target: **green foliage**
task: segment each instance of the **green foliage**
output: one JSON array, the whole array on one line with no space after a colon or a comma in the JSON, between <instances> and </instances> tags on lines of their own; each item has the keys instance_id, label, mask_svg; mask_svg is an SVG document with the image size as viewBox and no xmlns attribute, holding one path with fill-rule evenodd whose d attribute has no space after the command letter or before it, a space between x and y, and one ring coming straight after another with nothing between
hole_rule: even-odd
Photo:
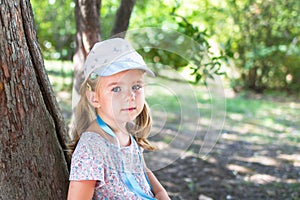
<instances>
[{"instance_id":1,"label":"green foliage","mask_svg":"<svg viewBox=\"0 0 300 200\"><path fill-rule=\"evenodd\" d=\"M42 49L43 55L45 59L51 59L72 60L73 55L75 50L75 45L74 40L76 31L75 12L75 4L74 0L31 0L31 4L33 9L35 20L36 27L40 44ZM114 21L114 17L117 10L120 2L116 0L112 1L103 1L101 9L101 31L103 39L109 38L112 27Z\"/></svg>"},{"instance_id":2,"label":"green foliage","mask_svg":"<svg viewBox=\"0 0 300 200\"><path fill-rule=\"evenodd\" d=\"M113 26L115 18L115 15L117 11L120 1L118 0L112 0L108 1L102 1L100 15L100 21L101 37L104 41L104 39L108 39L111 35L111 33Z\"/></svg>"},{"instance_id":3,"label":"green foliage","mask_svg":"<svg viewBox=\"0 0 300 200\"><path fill-rule=\"evenodd\" d=\"M185 4L175 0L169 0L149 1L149 0L142 3L138 1L133 13L130 28L145 26L150 27L169 28L173 29L186 36L200 44L190 48L189 53L194 56L185 57L184 54L179 55L175 52L171 52L165 49L151 49L153 50L143 49L142 54L148 59L154 61L157 71L161 70L161 66L165 65L170 66L177 70L180 70L188 66L197 83L200 79L204 80L208 77L212 78L212 74L220 74L220 57L214 57L209 51L210 46L208 40L209 36L206 31L200 31L197 25L193 25L189 20L193 21L191 16L186 18L175 13L178 9L180 13L185 13L187 8L180 10ZM33 8L36 18L37 29L45 59L54 59L71 60L74 50L74 43L73 39L76 31L75 24L74 9L75 5L73 1L69 0L65 1L59 0L40 1L32 0ZM115 1L102 2L101 11L101 33L102 39L109 38L116 11L121 1L113 0ZM176 45L186 47L186 41L174 37L169 34L166 36L146 34L149 42L153 45L158 43L167 45L176 41ZM193 13L194 17L198 13ZM160 12L156 12L159 8ZM141 35L143 38L145 35Z\"/></svg>"},{"instance_id":4,"label":"green foliage","mask_svg":"<svg viewBox=\"0 0 300 200\"><path fill-rule=\"evenodd\" d=\"M227 50L234 59L235 63L239 70L241 75L238 79L241 86L252 89L256 91L262 91L266 89L300 90L299 78L300 70L299 60L300 47L299 43L300 37L300 1L277 1L273 0L269 1L247 1L237 3L236 1L228 0L227 7L233 19L233 35L235 36L228 39Z\"/></svg>"},{"instance_id":5,"label":"green foliage","mask_svg":"<svg viewBox=\"0 0 300 200\"><path fill-rule=\"evenodd\" d=\"M194 64L189 67L193 70L191 74L195 77L195 83L200 82L198 81L203 80L206 85L206 79L209 78L213 79L213 75L222 75L225 73L221 71L221 59L227 59L225 55L218 56L214 56L214 55L210 50L211 47L208 41L209 36L206 31L208 30L200 31L198 27L190 23L185 17L175 14L175 8L171 14L181 20L176 22L179 24L178 31L189 37L193 39L197 44L191 47L192 51L191 53L193 56L189 60Z\"/></svg>"},{"instance_id":6,"label":"green foliage","mask_svg":"<svg viewBox=\"0 0 300 200\"><path fill-rule=\"evenodd\" d=\"M185 52L179 51L175 52L169 51L168 46L177 45L182 47L187 45L186 38L173 36L169 34L159 34L155 35L156 31L148 33L142 33L132 40L153 46L161 43L164 48L150 49L145 46L139 50L148 61L153 63L157 72L163 69L163 66L170 66L176 70L190 69L196 83L202 78L203 82L213 74L222 74L221 67L224 71L224 65L229 63L236 68L233 74L227 67L228 76L231 80L231 85L236 89L249 88L259 92L268 89L277 89L289 91L299 91L300 87L300 62L300 47L299 43L300 37L300 1L281 1L271 0L267 1L253 0L238 1L232 0L193 0L189 1L175 0L160 0L154 1L147 0L136 2L130 21L129 30L137 28L150 27L173 30L199 43ZM37 31L43 54L46 59L56 59L71 60L74 52L74 37L76 31L74 13L74 0L31 0L35 16ZM116 12L121 0L102 1L100 26L102 39L108 39L110 35Z\"/></svg>"},{"instance_id":7,"label":"green foliage","mask_svg":"<svg viewBox=\"0 0 300 200\"><path fill-rule=\"evenodd\" d=\"M46 59L54 59L71 60L74 50L75 24L74 10L75 4L72 0L31 0L32 7L33 9L36 27L40 44L43 54Z\"/></svg>"},{"instance_id":8,"label":"green foliage","mask_svg":"<svg viewBox=\"0 0 300 200\"><path fill-rule=\"evenodd\" d=\"M139 32L131 36L132 40L140 44L139 51L148 62L153 62L156 73L162 75L162 70L167 66L179 71L188 67L191 74L194 78L194 83L198 83L201 79L205 84L207 78L213 78L213 74L222 75L221 68L221 62L226 56L221 53L217 57L214 52L209 51L211 47L208 40L212 36L208 34L206 30L201 31L198 26L190 22L188 18L187 18L176 13L181 7L178 1L173 1L173 7L170 5L167 6L161 1L159 17L157 19L159 23L155 24L156 26L160 24L160 28L154 28Z\"/></svg>"}]
</instances>

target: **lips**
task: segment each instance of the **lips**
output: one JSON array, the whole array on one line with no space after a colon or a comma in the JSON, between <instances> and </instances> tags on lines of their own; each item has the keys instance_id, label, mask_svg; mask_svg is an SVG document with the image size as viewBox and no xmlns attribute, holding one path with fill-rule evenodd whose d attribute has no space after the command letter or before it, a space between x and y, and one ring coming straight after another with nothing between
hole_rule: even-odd
<instances>
[{"instance_id":1,"label":"lips","mask_svg":"<svg viewBox=\"0 0 300 200\"><path fill-rule=\"evenodd\" d=\"M128 112L136 110L136 107L132 107L128 108L122 109L122 111L128 111Z\"/></svg>"}]
</instances>

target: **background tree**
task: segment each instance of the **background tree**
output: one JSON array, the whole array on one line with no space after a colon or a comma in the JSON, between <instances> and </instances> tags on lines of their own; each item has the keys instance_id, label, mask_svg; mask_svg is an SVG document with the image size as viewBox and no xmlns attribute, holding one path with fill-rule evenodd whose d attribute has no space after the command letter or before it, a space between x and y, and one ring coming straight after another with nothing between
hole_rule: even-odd
<instances>
[{"instance_id":1,"label":"background tree","mask_svg":"<svg viewBox=\"0 0 300 200\"><path fill-rule=\"evenodd\" d=\"M112 31L111 36L119 35L117 36L120 37L124 38L125 36L126 31L128 28L131 15L132 11L136 1L134 0L122 0L119 8L116 14L115 21Z\"/></svg>"},{"instance_id":2,"label":"background tree","mask_svg":"<svg viewBox=\"0 0 300 200\"><path fill-rule=\"evenodd\" d=\"M93 46L96 42L101 41L100 13L101 7L101 0L76 0L75 12L76 28L76 39L75 37L76 48L75 53L73 58L74 68L74 82L73 82L75 90L78 92L80 88L79 88L83 80L83 74L82 67L87 55ZM117 34L122 33L119 37L125 37L124 32L127 30L132 10L136 0L122 0L116 15L114 26L112 30L112 36Z\"/></svg>"},{"instance_id":3,"label":"background tree","mask_svg":"<svg viewBox=\"0 0 300 200\"><path fill-rule=\"evenodd\" d=\"M1 1L0 12L0 48L1 52L0 63L0 111L1 115L0 126L0 139L1 143L0 150L0 199L66 199L68 181L68 171L62 148L65 140L66 130L63 119L46 74L39 44L37 40L31 6L29 0L13 1L6 0Z\"/></svg>"},{"instance_id":4,"label":"background tree","mask_svg":"<svg viewBox=\"0 0 300 200\"><path fill-rule=\"evenodd\" d=\"M75 12L76 28L76 35L75 40L76 48L75 53L73 57L74 69L74 80L73 84L75 85L75 90L79 91L81 83L84 79L83 75L82 66L88 53L96 42L101 40L100 33L100 16L101 0L76 0Z\"/></svg>"}]
</instances>

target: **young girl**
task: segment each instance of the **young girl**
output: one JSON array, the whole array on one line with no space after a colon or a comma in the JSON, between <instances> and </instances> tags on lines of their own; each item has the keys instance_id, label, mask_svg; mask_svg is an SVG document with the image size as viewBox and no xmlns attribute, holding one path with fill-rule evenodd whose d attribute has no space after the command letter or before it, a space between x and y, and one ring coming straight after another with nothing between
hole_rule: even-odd
<instances>
[{"instance_id":1,"label":"young girl","mask_svg":"<svg viewBox=\"0 0 300 200\"><path fill-rule=\"evenodd\" d=\"M144 82L143 77L145 73L149 74L154 76L153 72L147 68L145 63L141 56L136 52L126 40L117 38L96 43L88 56L84 65L84 70L85 80L81 87L80 93L81 97L76 109L74 135L74 145L71 145L72 157L70 176L70 182L68 196L68 200L103 199L127 200L156 199L163 200L170 199L166 191L153 174L145 165L144 160L142 155L143 149L152 150L156 149L147 140L151 126L151 119L144 95Z\"/></svg>"}]
</instances>

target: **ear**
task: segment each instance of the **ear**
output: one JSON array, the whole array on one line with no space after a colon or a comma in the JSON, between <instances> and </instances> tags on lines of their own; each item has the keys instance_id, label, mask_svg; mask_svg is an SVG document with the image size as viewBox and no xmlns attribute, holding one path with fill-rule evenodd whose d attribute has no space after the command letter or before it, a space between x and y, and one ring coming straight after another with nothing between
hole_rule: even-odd
<instances>
[{"instance_id":1,"label":"ear","mask_svg":"<svg viewBox=\"0 0 300 200\"><path fill-rule=\"evenodd\" d=\"M86 94L88 100L91 105L93 105L93 107L98 108L102 107L101 106L98 100L96 93L92 91L88 91Z\"/></svg>"}]
</instances>

